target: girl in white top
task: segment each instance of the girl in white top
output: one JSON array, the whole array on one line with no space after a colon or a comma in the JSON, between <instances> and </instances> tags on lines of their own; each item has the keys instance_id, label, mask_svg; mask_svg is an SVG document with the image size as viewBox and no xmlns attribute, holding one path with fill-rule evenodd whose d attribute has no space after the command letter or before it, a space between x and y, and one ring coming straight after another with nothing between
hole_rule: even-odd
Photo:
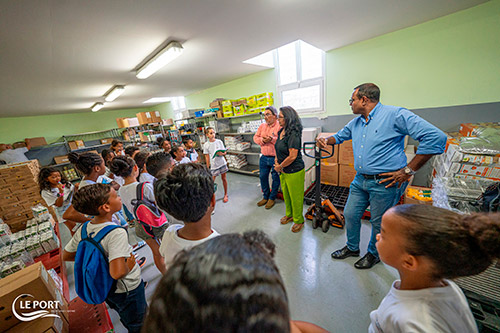
<instances>
[{"instance_id":1,"label":"girl in white top","mask_svg":"<svg viewBox=\"0 0 500 333\"><path fill-rule=\"evenodd\" d=\"M175 165L182 164L191 163L192 161L188 158L186 156L186 152L183 146L179 145L175 145L177 146L173 146L171 150L171 154L174 160Z\"/></svg>"},{"instance_id":2,"label":"girl in white top","mask_svg":"<svg viewBox=\"0 0 500 333\"><path fill-rule=\"evenodd\" d=\"M208 140L203 146L203 153L205 157L207 165L210 169L215 182L216 177L220 175L221 177L224 189L224 196L223 201L224 203L228 202L228 185L226 175L228 169L226 160L224 156L226 155L226 149L222 141L215 138L215 130L211 127L207 127L206 133Z\"/></svg>"},{"instance_id":3,"label":"girl in white top","mask_svg":"<svg viewBox=\"0 0 500 333\"><path fill-rule=\"evenodd\" d=\"M180 250L194 246L219 235L211 226L211 214L215 206L215 194L214 182L208 169L202 165L197 163L189 163L175 166L169 173L157 180L155 187L155 195L158 206L176 219L182 221L184 225L175 224L168 227L164 234L160 248L160 252L164 259L167 266L172 262L174 257Z\"/></svg>"},{"instance_id":4,"label":"girl in white top","mask_svg":"<svg viewBox=\"0 0 500 333\"><path fill-rule=\"evenodd\" d=\"M124 156L118 156L110 163L110 168L114 174L123 177L125 182L123 186L119 188L118 195L122 198L122 202L130 213L134 215L134 206L131 202L137 198L137 187L140 183L136 180L139 175L139 168L132 158ZM160 241L168 225L168 222L159 227L146 226L137 221L135 222L135 230L138 237L144 240L151 250L155 264L158 269L162 274L166 272L165 264L162 257L159 252ZM153 186L151 183L146 183L144 189L144 197L151 202L155 202Z\"/></svg>"},{"instance_id":5,"label":"girl in white top","mask_svg":"<svg viewBox=\"0 0 500 333\"><path fill-rule=\"evenodd\" d=\"M151 153L146 151L139 151L141 152L137 152L133 158L139 170L139 177L137 178L139 182L149 182L153 185L155 178L147 172L146 165L146 161L149 156L151 156Z\"/></svg>"},{"instance_id":6,"label":"girl in white top","mask_svg":"<svg viewBox=\"0 0 500 333\"><path fill-rule=\"evenodd\" d=\"M369 332L477 332L478 328L464 295L457 285L449 279L478 274L491 265L492 261L500 256L500 220L498 214L483 214L463 215L444 209L427 205L400 205L392 208L383 215L381 229L381 233L377 235L377 249L383 262L397 269L401 279L395 281L390 291L382 301L378 309L371 312Z\"/></svg>"},{"instance_id":7,"label":"girl in white top","mask_svg":"<svg viewBox=\"0 0 500 333\"><path fill-rule=\"evenodd\" d=\"M59 223L63 223L69 230L72 237L78 224L78 222L63 219L63 214L68 208L70 206L74 191L74 186L62 175L60 171L52 167L45 167L40 170L38 177L38 182L40 189L42 198L44 199L48 206L52 206L54 209Z\"/></svg>"}]
</instances>

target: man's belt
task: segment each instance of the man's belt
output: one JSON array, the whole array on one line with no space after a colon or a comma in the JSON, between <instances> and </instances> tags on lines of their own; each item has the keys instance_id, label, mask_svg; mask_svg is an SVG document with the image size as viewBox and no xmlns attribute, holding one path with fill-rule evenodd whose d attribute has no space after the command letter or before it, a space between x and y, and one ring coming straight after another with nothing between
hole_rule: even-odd
<instances>
[{"instance_id":1,"label":"man's belt","mask_svg":"<svg viewBox=\"0 0 500 333\"><path fill-rule=\"evenodd\" d=\"M380 176L380 174L373 175L361 174L365 179L372 180L383 179L388 177L386 176Z\"/></svg>"}]
</instances>

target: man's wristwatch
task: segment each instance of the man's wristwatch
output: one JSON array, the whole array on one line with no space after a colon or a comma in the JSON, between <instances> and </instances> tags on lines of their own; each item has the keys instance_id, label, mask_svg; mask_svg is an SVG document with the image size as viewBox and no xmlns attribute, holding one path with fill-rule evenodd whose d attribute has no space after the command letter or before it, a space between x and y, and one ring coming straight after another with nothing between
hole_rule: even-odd
<instances>
[{"instance_id":1,"label":"man's wristwatch","mask_svg":"<svg viewBox=\"0 0 500 333\"><path fill-rule=\"evenodd\" d=\"M417 173L408 166L407 166L403 168L403 170L406 175L410 175L411 176L416 174Z\"/></svg>"}]
</instances>

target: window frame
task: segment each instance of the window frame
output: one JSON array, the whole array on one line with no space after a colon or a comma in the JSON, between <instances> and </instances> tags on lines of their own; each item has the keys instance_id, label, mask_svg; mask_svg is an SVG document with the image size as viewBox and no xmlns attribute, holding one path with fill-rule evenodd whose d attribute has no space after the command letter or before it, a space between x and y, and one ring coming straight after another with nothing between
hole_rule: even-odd
<instances>
[{"instance_id":1,"label":"window frame","mask_svg":"<svg viewBox=\"0 0 500 333\"><path fill-rule=\"evenodd\" d=\"M322 60L322 75L318 77L302 80L302 68L301 45L302 40L298 40L294 42L295 44L296 70L297 81L281 85L280 78L280 66L277 48L274 55L275 58L276 78L277 87L276 88L279 106L283 106L283 92L318 85L320 86L320 107L318 108L296 109L297 113L302 115L309 114L320 114L326 112L326 53L322 50L321 62Z\"/></svg>"}]
</instances>

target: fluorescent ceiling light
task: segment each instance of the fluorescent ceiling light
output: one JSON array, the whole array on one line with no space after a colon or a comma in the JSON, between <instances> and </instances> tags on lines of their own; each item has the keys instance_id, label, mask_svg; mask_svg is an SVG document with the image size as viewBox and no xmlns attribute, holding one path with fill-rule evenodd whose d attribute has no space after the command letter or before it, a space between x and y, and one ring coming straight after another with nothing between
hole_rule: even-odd
<instances>
[{"instance_id":1,"label":"fluorescent ceiling light","mask_svg":"<svg viewBox=\"0 0 500 333\"><path fill-rule=\"evenodd\" d=\"M144 104L149 103L161 103L170 102L172 99L172 97L153 97L155 98L150 98L150 99L143 102Z\"/></svg>"},{"instance_id":2,"label":"fluorescent ceiling light","mask_svg":"<svg viewBox=\"0 0 500 333\"><path fill-rule=\"evenodd\" d=\"M172 61L182 54L183 48L181 44L177 42L170 42L169 44L155 55L136 72L136 77L139 79L146 79L164 66Z\"/></svg>"},{"instance_id":3,"label":"fluorescent ceiling light","mask_svg":"<svg viewBox=\"0 0 500 333\"><path fill-rule=\"evenodd\" d=\"M100 110L104 105L103 103L99 102L95 103L91 108L92 112L96 112Z\"/></svg>"},{"instance_id":4,"label":"fluorescent ceiling light","mask_svg":"<svg viewBox=\"0 0 500 333\"><path fill-rule=\"evenodd\" d=\"M270 68L274 68L275 67L274 62L274 53L275 49L270 51L266 52L257 56L244 61L243 62L243 63L261 66Z\"/></svg>"},{"instance_id":5,"label":"fluorescent ceiling light","mask_svg":"<svg viewBox=\"0 0 500 333\"><path fill-rule=\"evenodd\" d=\"M107 102L111 102L113 101L123 93L125 87L121 85L117 85L112 88L112 90L106 95L105 96L105 101Z\"/></svg>"}]
</instances>

